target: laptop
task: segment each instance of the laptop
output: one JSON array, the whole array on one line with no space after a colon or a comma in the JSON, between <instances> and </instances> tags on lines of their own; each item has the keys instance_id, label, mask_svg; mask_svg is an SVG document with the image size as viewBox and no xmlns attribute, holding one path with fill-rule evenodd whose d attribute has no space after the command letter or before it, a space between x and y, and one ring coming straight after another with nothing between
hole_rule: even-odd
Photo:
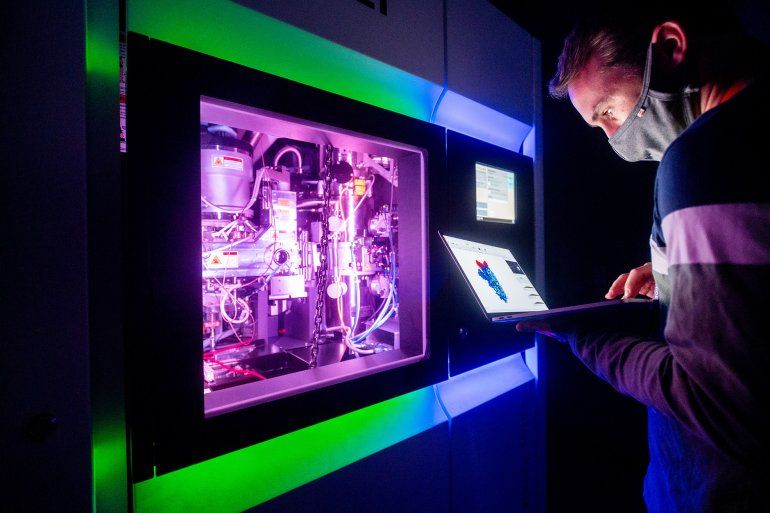
<instances>
[{"instance_id":1,"label":"laptop","mask_svg":"<svg viewBox=\"0 0 770 513\"><path fill-rule=\"evenodd\" d=\"M541 319L553 316L619 306L630 303L652 303L647 299L620 299L560 308L549 309L509 249L440 234L440 235L459 270L488 320L494 323L513 323L525 320Z\"/></svg>"}]
</instances>

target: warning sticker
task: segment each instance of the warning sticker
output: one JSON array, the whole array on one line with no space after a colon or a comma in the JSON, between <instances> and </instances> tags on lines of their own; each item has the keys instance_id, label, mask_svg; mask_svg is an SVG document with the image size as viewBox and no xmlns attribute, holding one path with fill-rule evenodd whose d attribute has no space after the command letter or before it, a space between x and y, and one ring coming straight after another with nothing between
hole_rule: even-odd
<instances>
[{"instance_id":1,"label":"warning sticker","mask_svg":"<svg viewBox=\"0 0 770 513\"><path fill-rule=\"evenodd\" d=\"M219 168L230 169L239 171L243 171L244 167L244 159L239 157L235 157L227 155L211 155L211 166L215 168Z\"/></svg>"},{"instance_id":2,"label":"warning sticker","mask_svg":"<svg viewBox=\"0 0 770 513\"><path fill-rule=\"evenodd\" d=\"M238 251L213 251L210 255L206 264L209 269L231 269L238 268L239 262L238 255Z\"/></svg>"},{"instance_id":3,"label":"warning sticker","mask_svg":"<svg viewBox=\"0 0 770 513\"><path fill-rule=\"evenodd\" d=\"M367 181L364 179L356 178L354 181L354 195L359 197L364 195L367 190Z\"/></svg>"}]
</instances>

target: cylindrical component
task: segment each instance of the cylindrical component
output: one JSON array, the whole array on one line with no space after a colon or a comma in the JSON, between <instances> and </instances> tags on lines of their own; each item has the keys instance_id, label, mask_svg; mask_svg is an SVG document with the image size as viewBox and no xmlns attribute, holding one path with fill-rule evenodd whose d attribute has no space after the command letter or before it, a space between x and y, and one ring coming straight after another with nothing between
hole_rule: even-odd
<instances>
[{"instance_id":1,"label":"cylindrical component","mask_svg":"<svg viewBox=\"0 0 770 513\"><path fill-rule=\"evenodd\" d=\"M342 306L343 316L345 316L345 324L353 329L358 327L353 325L357 323L356 316L357 312L360 316L360 285L359 278L355 275L349 275L342 278L346 284L349 292L349 293L342 297Z\"/></svg>"},{"instance_id":2,"label":"cylindrical component","mask_svg":"<svg viewBox=\"0 0 770 513\"><path fill-rule=\"evenodd\" d=\"M343 198L342 205L343 214L346 219L346 240L351 241L355 240L356 236L363 234L367 226L366 216L367 212L366 200L364 197L368 192L368 184L366 180L362 178L354 178L348 185L349 189Z\"/></svg>"},{"instance_id":3,"label":"cylindrical component","mask_svg":"<svg viewBox=\"0 0 770 513\"><path fill-rule=\"evenodd\" d=\"M332 263L334 268L342 275L348 275L357 270L354 268L353 253L354 250L350 242L340 242L336 244L336 252L332 256Z\"/></svg>"},{"instance_id":4,"label":"cylindrical component","mask_svg":"<svg viewBox=\"0 0 770 513\"><path fill-rule=\"evenodd\" d=\"M223 132L216 133L202 132L201 137L201 195L211 204L228 210L243 209L249 202L252 191L252 170L251 147L248 143L228 136ZM203 205L203 212L216 212L217 208L207 205Z\"/></svg>"}]
</instances>

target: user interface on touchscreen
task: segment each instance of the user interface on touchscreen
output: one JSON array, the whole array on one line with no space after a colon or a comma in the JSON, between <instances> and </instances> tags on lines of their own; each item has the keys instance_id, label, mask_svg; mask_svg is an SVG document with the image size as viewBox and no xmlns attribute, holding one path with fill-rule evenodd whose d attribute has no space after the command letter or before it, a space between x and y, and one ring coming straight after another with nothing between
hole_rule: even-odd
<instances>
[{"instance_id":1,"label":"user interface on touchscreen","mask_svg":"<svg viewBox=\"0 0 770 513\"><path fill-rule=\"evenodd\" d=\"M516 223L516 204L515 175L512 171L499 168L476 162L475 166L476 178L476 220L481 221L511 224Z\"/></svg>"}]
</instances>

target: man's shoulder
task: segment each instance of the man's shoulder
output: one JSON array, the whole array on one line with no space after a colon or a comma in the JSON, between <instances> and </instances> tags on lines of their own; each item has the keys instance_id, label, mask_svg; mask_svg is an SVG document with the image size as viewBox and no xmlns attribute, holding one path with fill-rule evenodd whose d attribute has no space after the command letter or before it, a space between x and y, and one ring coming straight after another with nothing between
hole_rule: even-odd
<instances>
[{"instance_id":1,"label":"man's shoulder","mask_svg":"<svg viewBox=\"0 0 770 513\"><path fill-rule=\"evenodd\" d=\"M712 158L727 154L731 150L719 141L724 142L724 122L718 112L711 111L702 115L670 144L663 156L659 166L661 170L670 172L683 171L696 167L700 169L704 166L709 167L715 162Z\"/></svg>"},{"instance_id":2,"label":"man's shoulder","mask_svg":"<svg viewBox=\"0 0 770 513\"><path fill-rule=\"evenodd\" d=\"M657 199L661 217L675 210L691 206L715 203L737 203L753 201L770 201L770 195L767 187L763 185L768 168L763 157L770 131L762 113L770 110L768 97L761 93L767 89L765 83L760 87L751 87L724 104L703 114L669 146L659 165L657 176Z\"/></svg>"},{"instance_id":3,"label":"man's shoulder","mask_svg":"<svg viewBox=\"0 0 770 513\"><path fill-rule=\"evenodd\" d=\"M753 153L762 150L756 143L770 137L770 130L766 122L767 118L770 114L770 80L763 78L750 84L728 101L702 114L671 144L661 159L661 167L666 170L676 170L680 166L697 164L699 168L707 168L724 163L724 160L739 157L746 152Z\"/></svg>"},{"instance_id":4,"label":"man's shoulder","mask_svg":"<svg viewBox=\"0 0 770 513\"><path fill-rule=\"evenodd\" d=\"M704 188L709 188L718 181L717 177L720 173L720 168L717 162L721 159L719 153L724 150L705 141L709 139L709 125L692 126L683 133L669 146L659 164L656 179L656 199L661 218L676 210L694 205L699 202L699 197L703 196Z\"/></svg>"}]
</instances>

